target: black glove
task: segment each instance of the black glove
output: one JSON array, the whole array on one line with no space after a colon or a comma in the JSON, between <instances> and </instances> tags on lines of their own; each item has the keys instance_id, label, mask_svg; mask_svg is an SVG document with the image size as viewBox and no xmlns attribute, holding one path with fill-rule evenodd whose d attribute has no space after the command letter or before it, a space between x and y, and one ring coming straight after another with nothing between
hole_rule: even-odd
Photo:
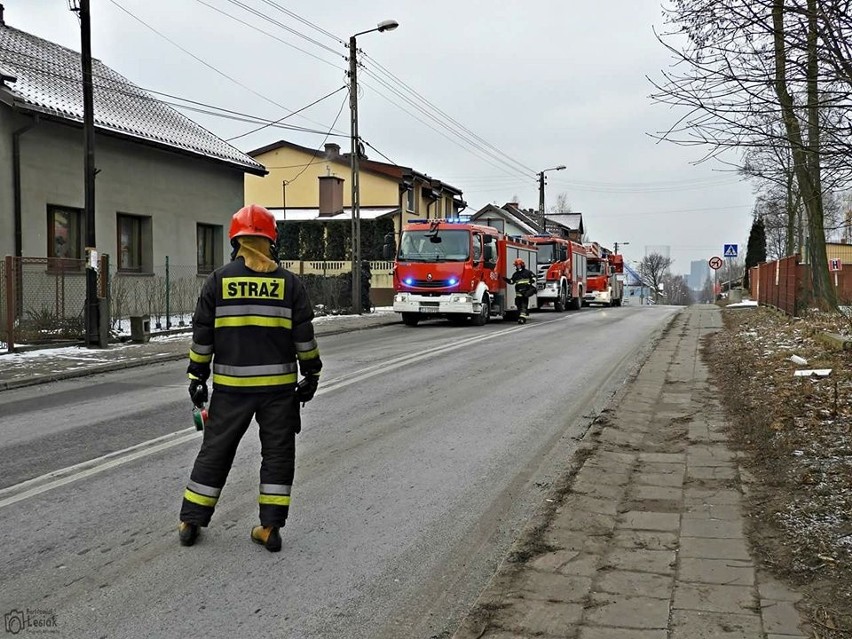
<instances>
[{"instance_id":1,"label":"black glove","mask_svg":"<svg viewBox=\"0 0 852 639\"><path fill-rule=\"evenodd\" d=\"M296 390L296 396L298 401L304 404L312 400L317 390L319 381L319 377L315 375L308 375L298 382Z\"/></svg>"},{"instance_id":2,"label":"black glove","mask_svg":"<svg viewBox=\"0 0 852 639\"><path fill-rule=\"evenodd\" d=\"M208 389L205 380L195 378L191 378L188 390L191 399L194 406L201 408L208 402Z\"/></svg>"}]
</instances>

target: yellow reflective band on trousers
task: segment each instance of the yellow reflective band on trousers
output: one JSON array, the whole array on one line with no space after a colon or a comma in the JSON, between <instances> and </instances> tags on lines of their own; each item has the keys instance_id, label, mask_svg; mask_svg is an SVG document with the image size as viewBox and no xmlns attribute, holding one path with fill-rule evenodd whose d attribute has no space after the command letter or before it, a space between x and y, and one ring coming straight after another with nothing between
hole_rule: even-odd
<instances>
[{"instance_id":1,"label":"yellow reflective band on trousers","mask_svg":"<svg viewBox=\"0 0 852 639\"><path fill-rule=\"evenodd\" d=\"M258 500L259 504L271 505L286 506L290 506L290 496L274 495L260 494Z\"/></svg>"},{"instance_id":2,"label":"yellow reflective band on trousers","mask_svg":"<svg viewBox=\"0 0 852 639\"><path fill-rule=\"evenodd\" d=\"M266 376L238 377L218 374L213 374L213 383L218 385L238 387L252 387L271 386L293 384L297 383L297 375L294 373L290 374Z\"/></svg>"},{"instance_id":3,"label":"yellow reflective band on trousers","mask_svg":"<svg viewBox=\"0 0 852 639\"><path fill-rule=\"evenodd\" d=\"M197 363L209 363L212 359L212 355L201 355L190 349L190 360Z\"/></svg>"},{"instance_id":4,"label":"yellow reflective band on trousers","mask_svg":"<svg viewBox=\"0 0 852 639\"><path fill-rule=\"evenodd\" d=\"M188 501L202 506L213 507L217 504L218 498L211 497L199 494L187 488L185 489L184 498Z\"/></svg>"},{"instance_id":5,"label":"yellow reflective band on trousers","mask_svg":"<svg viewBox=\"0 0 852 639\"><path fill-rule=\"evenodd\" d=\"M292 320L288 318L251 315L243 316L231 316L219 317L215 319L214 328L255 326L292 329Z\"/></svg>"}]
</instances>

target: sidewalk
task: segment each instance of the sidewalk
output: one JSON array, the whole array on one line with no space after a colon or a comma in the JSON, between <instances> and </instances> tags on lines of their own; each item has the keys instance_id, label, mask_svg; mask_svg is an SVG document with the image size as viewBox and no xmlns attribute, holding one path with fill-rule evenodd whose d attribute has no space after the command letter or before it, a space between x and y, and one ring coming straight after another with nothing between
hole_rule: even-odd
<instances>
[{"instance_id":1,"label":"sidewalk","mask_svg":"<svg viewBox=\"0 0 852 639\"><path fill-rule=\"evenodd\" d=\"M91 349L77 346L34 350L21 353L0 354L0 391L139 366L188 358L192 332L186 332L152 337L149 342L142 344L127 343L113 344L104 349ZM381 310L367 315L329 316L314 319L315 334L319 337L376 327L400 322L399 315L391 311Z\"/></svg>"},{"instance_id":2,"label":"sidewalk","mask_svg":"<svg viewBox=\"0 0 852 639\"><path fill-rule=\"evenodd\" d=\"M563 638L590 639L790 639L807 635L794 604L800 597L754 566L744 532L743 495L748 489L747 475L738 465L737 454L728 449L724 417L700 354L701 338L721 328L721 313L716 306L689 306L675 320L633 382L626 387L612 410L604 411L580 445L575 464L561 485L555 487L540 516L530 523L453 639Z\"/></svg>"}]
</instances>

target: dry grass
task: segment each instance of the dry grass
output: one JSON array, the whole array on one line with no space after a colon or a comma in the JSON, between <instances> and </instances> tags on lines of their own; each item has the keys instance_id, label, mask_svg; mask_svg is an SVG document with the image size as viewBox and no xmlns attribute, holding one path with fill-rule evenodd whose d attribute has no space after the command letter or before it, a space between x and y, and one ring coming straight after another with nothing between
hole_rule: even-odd
<instances>
[{"instance_id":1,"label":"dry grass","mask_svg":"<svg viewBox=\"0 0 852 639\"><path fill-rule=\"evenodd\" d=\"M849 335L851 322L843 315L812 312L802 318L790 318L767 308L724 310L725 330L705 342L705 352L733 427L732 440L746 455L746 465L756 479L749 496L750 541L760 564L805 593L804 608L816 637L831 639L852 636L852 369L852 352L833 350L816 337L821 331ZM795 369L833 369L830 376L823 378L793 377ZM806 359L808 364L800 367L789 359L795 354Z\"/></svg>"}]
</instances>

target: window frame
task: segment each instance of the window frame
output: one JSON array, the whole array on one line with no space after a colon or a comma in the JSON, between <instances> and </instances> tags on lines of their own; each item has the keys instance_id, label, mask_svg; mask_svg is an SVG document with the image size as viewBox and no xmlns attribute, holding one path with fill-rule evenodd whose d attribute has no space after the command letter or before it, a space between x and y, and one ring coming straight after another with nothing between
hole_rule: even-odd
<instances>
[{"instance_id":1,"label":"window frame","mask_svg":"<svg viewBox=\"0 0 852 639\"><path fill-rule=\"evenodd\" d=\"M196 267L198 275L208 275L214 271L221 265L221 250L217 251L217 246L221 239L223 231L222 225L218 225L199 222L196 225ZM200 260L199 249L202 239L201 233L209 233L209 237L203 238L206 242L209 238L209 263L202 264Z\"/></svg>"},{"instance_id":2,"label":"window frame","mask_svg":"<svg viewBox=\"0 0 852 639\"><path fill-rule=\"evenodd\" d=\"M131 214L118 212L116 216L117 271L124 273L143 273L144 258L143 257L143 217ZM136 257L134 266L126 266L122 265L122 219L128 220L135 226L136 234L135 241L132 237L130 241L135 244Z\"/></svg>"},{"instance_id":3,"label":"window frame","mask_svg":"<svg viewBox=\"0 0 852 639\"><path fill-rule=\"evenodd\" d=\"M84 248L85 226L84 213L83 209L61 205L47 204L47 247L46 256L50 259L68 261L69 265L72 261L84 260ZM72 254L62 256L56 255L56 212L71 213L76 220L76 228L77 240L73 247L69 241L69 247L75 249Z\"/></svg>"}]
</instances>

